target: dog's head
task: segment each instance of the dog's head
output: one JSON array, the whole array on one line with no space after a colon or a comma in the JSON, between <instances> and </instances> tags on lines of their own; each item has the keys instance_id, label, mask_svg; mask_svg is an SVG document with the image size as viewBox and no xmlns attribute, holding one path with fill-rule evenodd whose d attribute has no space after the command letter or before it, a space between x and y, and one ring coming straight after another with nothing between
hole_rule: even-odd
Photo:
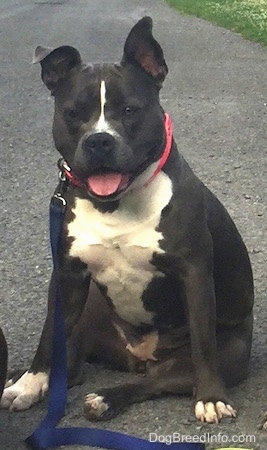
<instances>
[{"instance_id":1,"label":"dog's head","mask_svg":"<svg viewBox=\"0 0 267 450\"><path fill-rule=\"evenodd\" d=\"M62 46L55 49L40 47L36 48L33 62L40 62L42 71L42 80L55 98L55 110L53 128L53 135L57 148L73 171L86 186L89 195L104 201L117 199L134 183L138 181L160 157L165 145L164 113L159 103L159 91L168 71L161 47L152 35L152 19L144 16L133 28L126 39L122 61L118 64L98 64L92 65L84 64L78 51L71 46Z\"/></svg>"}]
</instances>

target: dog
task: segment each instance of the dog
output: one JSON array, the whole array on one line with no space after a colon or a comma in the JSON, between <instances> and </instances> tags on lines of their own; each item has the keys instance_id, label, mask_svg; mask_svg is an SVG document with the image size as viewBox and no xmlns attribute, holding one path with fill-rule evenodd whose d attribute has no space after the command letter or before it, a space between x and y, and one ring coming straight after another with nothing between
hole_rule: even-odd
<instances>
[{"instance_id":1,"label":"dog","mask_svg":"<svg viewBox=\"0 0 267 450\"><path fill-rule=\"evenodd\" d=\"M1 398L6 380L7 372L7 361L8 357L7 344L2 330L0 327L0 400Z\"/></svg>"},{"instance_id":2,"label":"dog","mask_svg":"<svg viewBox=\"0 0 267 450\"><path fill-rule=\"evenodd\" d=\"M42 398L48 387L54 302L54 289L57 282L63 302L67 340L69 387L82 382L84 361L98 361L116 368L145 374L128 383L88 394L84 401L84 413L88 420L105 420L115 416L128 405L167 394L188 394L194 396L196 419L205 422L216 423L225 417L236 417L236 409L227 393L227 388L236 385L247 377L251 346L253 322L253 277L247 250L233 221L221 203L196 176L178 151L171 130L171 121L159 103L159 93L168 71L161 46L152 35L152 18L144 17L132 28L125 42L122 60L119 64L84 64L77 48L62 46L54 49L37 46L33 62L40 63L42 80L55 99L53 134L56 147L64 159L65 174L70 180L64 196L67 204L59 251L59 269L52 274L49 292L47 316L38 348L30 369L3 392L2 407L12 410L26 409Z\"/></svg>"}]
</instances>

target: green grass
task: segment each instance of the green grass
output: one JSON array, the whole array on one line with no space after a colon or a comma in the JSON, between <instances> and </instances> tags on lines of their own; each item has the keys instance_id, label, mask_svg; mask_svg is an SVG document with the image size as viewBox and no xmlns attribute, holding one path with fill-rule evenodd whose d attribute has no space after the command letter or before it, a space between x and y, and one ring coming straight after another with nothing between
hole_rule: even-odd
<instances>
[{"instance_id":1,"label":"green grass","mask_svg":"<svg viewBox=\"0 0 267 450\"><path fill-rule=\"evenodd\" d=\"M267 46L267 0L164 0L169 4L174 7L179 11L185 14L190 14L205 19L218 25L242 34L245 38L259 42Z\"/></svg>"}]
</instances>

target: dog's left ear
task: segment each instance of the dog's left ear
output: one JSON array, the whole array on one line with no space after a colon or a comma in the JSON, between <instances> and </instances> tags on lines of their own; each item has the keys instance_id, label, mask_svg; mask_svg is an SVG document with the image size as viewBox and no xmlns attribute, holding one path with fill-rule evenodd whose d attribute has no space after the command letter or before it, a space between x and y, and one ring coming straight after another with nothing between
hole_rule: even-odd
<instances>
[{"instance_id":1,"label":"dog's left ear","mask_svg":"<svg viewBox=\"0 0 267 450\"><path fill-rule=\"evenodd\" d=\"M168 72L168 68L164 58L163 51L159 44L154 38L152 34L152 19L149 17L143 17L131 30L126 40L124 48L124 52L122 60L122 64L129 63L143 68L148 74L152 76L157 83L159 88L160 88Z\"/></svg>"}]
</instances>

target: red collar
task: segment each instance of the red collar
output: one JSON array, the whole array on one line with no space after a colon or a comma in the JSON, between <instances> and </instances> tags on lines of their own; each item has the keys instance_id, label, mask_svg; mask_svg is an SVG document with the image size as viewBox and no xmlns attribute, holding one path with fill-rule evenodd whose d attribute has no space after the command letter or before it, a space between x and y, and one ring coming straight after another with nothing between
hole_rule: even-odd
<instances>
[{"instance_id":1,"label":"red collar","mask_svg":"<svg viewBox=\"0 0 267 450\"><path fill-rule=\"evenodd\" d=\"M162 155L154 172L150 178L145 184L145 186L146 186L152 182L162 169L164 166L170 154L171 149L172 145L173 135L172 130L173 130L171 118L170 118L169 114L165 113L164 116L164 122L166 137L166 142L164 151Z\"/></svg>"},{"instance_id":2,"label":"red collar","mask_svg":"<svg viewBox=\"0 0 267 450\"><path fill-rule=\"evenodd\" d=\"M164 166L170 154L171 149L172 145L173 136L172 131L172 122L169 115L166 112L164 115L164 122L166 137L166 142L164 151L162 155L154 172L150 178L145 184L145 187L152 182ZM78 187L84 186L84 183L76 176L68 165L66 161L62 161L62 168L64 173L70 182L74 185Z\"/></svg>"}]
</instances>

